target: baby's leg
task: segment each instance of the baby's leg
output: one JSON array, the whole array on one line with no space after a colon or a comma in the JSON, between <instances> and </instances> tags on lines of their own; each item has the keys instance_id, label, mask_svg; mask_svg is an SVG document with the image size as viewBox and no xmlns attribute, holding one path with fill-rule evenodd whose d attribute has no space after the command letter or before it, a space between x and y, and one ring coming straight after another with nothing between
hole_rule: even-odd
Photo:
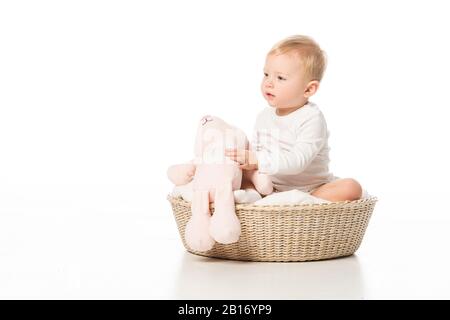
<instances>
[{"instance_id":1,"label":"baby's leg","mask_svg":"<svg viewBox=\"0 0 450 320\"><path fill-rule=\"evenodd\" d=\"M256 191L254 186L252 182L247 179L243 178L241 188L242 189L236 190L234 192L235 203L252 203L262 198L260 194Z\"/></svg>"},{"instance_id":2,"label":"baby's leg","mask_svg":"<svg viewBox=\"0 0 450 320\"><path fill-rule=\"evenodd\" d=\"M349 178L345 178L341 179L338 179L323 185L318 188L311 193L313 196L330 201L336 202L341 201L351 201L360 199L362 194L362 189L360 184L356 180Z\"/></svg>"},{"instance_id":3,"label":"baby's leg","mask_svg":"<svg viewBox=\"0 0 450 320\"><path fill-rule=\"evenodd\" d=\"M264 174L260 174L257 170L244 170L243 174L244 180L245 181L251 181L251 182L254 186L254 187L260 194L265 195L271 194L273 191L273 185L271 180L269 176Z\"/></svg>"},{"instance_id":4,"label":"baby's leg","mask_svg":"<svg viewBox=\"0 0 450 320\"><path fill-rule=\"evenodd\" d=\"M243 175L243 177L241 187L241 189L256 189L252 182L246 177L245 172L244 170Z\"/></svg>"}]
</instances>

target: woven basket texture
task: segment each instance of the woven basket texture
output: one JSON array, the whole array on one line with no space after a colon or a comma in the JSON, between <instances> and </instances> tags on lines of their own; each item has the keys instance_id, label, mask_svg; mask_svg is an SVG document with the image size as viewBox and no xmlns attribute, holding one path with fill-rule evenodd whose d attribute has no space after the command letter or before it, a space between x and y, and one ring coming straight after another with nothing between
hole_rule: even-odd
<instances>
[{"instance_id":1,"label":"woven basket texture","mask_svg":"<svg viewBox=\"0 0 450 320\"><path fill-rule=\"evenodd\" d=\"M322 204L276 205L259 206L250 204L236 204L236 213L241 223L241 235L238 242L226 245L218 243L210 250L206 252L198 252L191 249L186 245L184 238L185 227L191 215L191 204L181 198L174 198L169 195L168 199L172 206L173 212L181 239L187 251L202 256L236 260L283 262L308 261L328 259L352 255L360 246L374 208L377 199L372 197L354 201L337 202ZM210 211L214 215L214 205L211 203Z\"/></svg>"}]
</instances>

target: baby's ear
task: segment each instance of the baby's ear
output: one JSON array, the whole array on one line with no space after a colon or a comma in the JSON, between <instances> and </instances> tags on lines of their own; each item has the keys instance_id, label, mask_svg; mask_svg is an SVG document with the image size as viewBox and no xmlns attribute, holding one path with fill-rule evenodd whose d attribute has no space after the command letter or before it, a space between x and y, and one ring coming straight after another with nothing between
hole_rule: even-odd
<instances>
[{"instance_id":1,"label":"baby's ear","mask_svg":"<svg viewBox=\"0 0 450 320\"><path fill-rule=\"evenodd\" d=\"M305 97L308 98L314 95L317 91L319 87L320 83L320 82L316 80L311 80L306 87L304 94Z\"/></svg>"}]
</instances>

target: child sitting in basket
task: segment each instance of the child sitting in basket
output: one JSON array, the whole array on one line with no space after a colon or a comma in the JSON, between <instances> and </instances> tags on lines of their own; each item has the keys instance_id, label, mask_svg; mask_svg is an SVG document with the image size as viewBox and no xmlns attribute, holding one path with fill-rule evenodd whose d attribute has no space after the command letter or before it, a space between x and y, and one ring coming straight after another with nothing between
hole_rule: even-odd
<instances>
[{"instance_id":1,"label":"child sitting in basket","mask_svg":"<svg viewBox=\"0 0 450 320\"><path fill-rule=\"evenodd\" d=\"M326 65L325 54L314 40L305 36L297 35L286 38L275 45L267 54L261 86L262 93L270 106L259 113L256 120L254 134L250 150L226 149L226 155L241 164L241 169L250 170L258 169L260 173L264 173L270 175L276 191L287 191L296 189L328 201L360 200L362 193L362 188L356 180L349 178L336 178L328 169L329 160L328 133L326 121L318 106L309 100L318 90Z\"/></svg>"}]
</instances>

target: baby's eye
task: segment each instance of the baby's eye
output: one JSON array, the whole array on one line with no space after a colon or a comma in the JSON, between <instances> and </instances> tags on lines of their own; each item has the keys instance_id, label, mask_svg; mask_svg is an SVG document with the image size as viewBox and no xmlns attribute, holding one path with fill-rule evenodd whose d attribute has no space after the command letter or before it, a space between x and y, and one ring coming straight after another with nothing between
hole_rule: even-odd
<instances>
[{"instance_id":1,"label":"baby's eye","mask_svg":"<svg viewBox=\"0 0 450 320\"><path fill-rule=\"evenodd\" d=\"M286 80L286 79L280 76L278 76L278 79L281 80Z\"/></svg>"},{"instance_id":2,"label":"baby's eye","mask_svg":"<svg viewBox=\"0 0 450 320\"><path fill-rule=\"evenodd\" d=\"M266 73L263 74L265 75L263 76L268 77L268 74Z\"/></svg>"}]
</instances>

